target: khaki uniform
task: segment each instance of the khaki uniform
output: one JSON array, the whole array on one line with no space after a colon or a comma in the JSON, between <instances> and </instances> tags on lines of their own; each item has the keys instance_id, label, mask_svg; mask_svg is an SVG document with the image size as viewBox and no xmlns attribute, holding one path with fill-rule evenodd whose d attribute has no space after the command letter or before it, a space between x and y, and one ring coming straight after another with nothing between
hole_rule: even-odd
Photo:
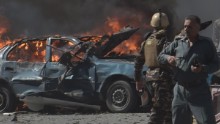
<instances>
[{"instance_id":1,"label":"khaki uniform","mask_svg":"<svg viewBox=\"0 0 220 124\"><path fill-rule=\"evenodd\" d=\"M152 87L152 91L150 91L152 96L152 101L153 105L152 106L149 124L172 124L171 104L172 102L172 85L173 87L171 76L171 72L169 69L162 66L158 64L157 60L157 56L168 43L167 44L166 35L166 31L164 30L159 30L159 31L151 33L147 36L146 40L142 43L141 48L140 54L137 57L135 63L135 80L140 82L141 78L143 65L146 64L149 70L147 72L148 77L145 78L148 79L152 72L157 72L159 76L155 76L158 75L154 73L154 79L147 81L147 85L149 85ZM152 47L155 47L155 44L156 44L156 52ZM156 41L157 43L152 43L152 42ZM147 40L151 39L151 41ZM156 40L152 39L155 38ZM151 45L151 46L150 48L150 46L147 45Z\"/></svg>"}]
</instances>

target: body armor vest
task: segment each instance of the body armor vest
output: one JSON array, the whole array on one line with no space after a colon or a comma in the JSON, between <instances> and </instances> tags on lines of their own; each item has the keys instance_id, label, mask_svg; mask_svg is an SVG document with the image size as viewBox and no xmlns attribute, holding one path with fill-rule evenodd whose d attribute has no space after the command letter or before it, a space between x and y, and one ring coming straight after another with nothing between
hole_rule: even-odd
<instances>
[{"instance_id":1,"label":"body armor vest","mask_svg":"<svg viewBox=\"0 0 220 124\"><path fill-rule=\"evenodd\" d=\"M143 43L144 50L145 64L150 68L158 67L159 65L159 63L157 59L158 55L160 51L160 47L162 48L164 44L161 44L160 42L161 38L165 36L164 33L165 35L165 30L161 30L155 33L153 33L146 39L144 45Z\"/></svg>"},{"instance_id":2,"label":"body armor vest","mask_svg":"<svg viewBox=\"0 0 220 124\"><path fill-rule=\"evenodd\" d=\"M158 41L155 36L151 35L145 42L144 47L145 63L148 67L157 67L159 65L157 59L158 54L157 51L157 43Z\"/></svg>"}]
</instances>

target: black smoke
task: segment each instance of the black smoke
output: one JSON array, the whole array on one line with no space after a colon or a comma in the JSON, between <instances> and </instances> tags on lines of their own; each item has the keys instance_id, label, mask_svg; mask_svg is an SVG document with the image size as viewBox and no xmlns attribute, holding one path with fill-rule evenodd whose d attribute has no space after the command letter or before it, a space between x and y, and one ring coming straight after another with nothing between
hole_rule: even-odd
<instances>
[{"instance_id":1,"label":"black smoke","mask_svg":"<svg viewBox=\"0 0 220 124\"><path fill-rule=\"evenodd\" d=\"M12 37L27 36L36 36L56 34L61 34L70 35L79 34L92 31L96 34L102 34L107 32L106 27L106 22L108 18L117 17L125 20L124 26L129 25L135 27L139 27L145 31L149 28L145 25L149 25L150 19L153 14L160 8L169 16L171 23L175 20L176 16L174 9L176 5L175 0L116 0L0 0L0 16L6 18L9 22L10 27L7 35ZM173 30L172 24L170 30ZM4 20L0 19L0 23ZM101 27L98 30L97 27Z\"/></svg>"}]
</instances>

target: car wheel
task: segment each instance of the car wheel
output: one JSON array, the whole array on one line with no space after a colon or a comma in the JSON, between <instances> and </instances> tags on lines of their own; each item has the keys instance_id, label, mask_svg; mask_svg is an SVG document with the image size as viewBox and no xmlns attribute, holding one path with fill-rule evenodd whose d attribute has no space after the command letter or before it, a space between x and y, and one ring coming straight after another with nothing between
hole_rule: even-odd
<instances>
[{"instance_id":1,"label":"car wheel","mask_svg":"<svg viewBox=\"0 0 220 124\"><path fill-rule=\"evenodd\" d=\"M10 91L11 90L5 87L0 86L0 113L4 112L8 112L15 111L16 107L16 103L17 103L15 95Z\"/></svg>"},{"instance_id":2,"label":"car wheel","mask_svg":"<svg viewBox=\"0 0 220 124\"><path fill-rule=\"evenodd\" d=\"M127 112L131 111L135 109L137 105L137 96L134 90L128 82L122 80L114 82L109 88L108 87L106 98L106 104L108 109L112 112Z\"/></svg>"}]
</instances>

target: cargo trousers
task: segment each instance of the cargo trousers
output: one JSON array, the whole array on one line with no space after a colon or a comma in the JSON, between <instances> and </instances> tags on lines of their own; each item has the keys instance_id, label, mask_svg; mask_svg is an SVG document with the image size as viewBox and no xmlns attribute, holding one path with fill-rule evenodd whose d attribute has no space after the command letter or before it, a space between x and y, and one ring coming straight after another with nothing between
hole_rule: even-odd
<instances>
[{"instance_id":1,"label":"cargo trousers","mask_svg":"<svg viewBox=\"0 0 220 124\"><path fill-rule=\"evenodd\" d=\"M172 90L173 87L172 80L168 78L165 79L156 81L152 82L151 81L152 89L152 101L153 103L151 111L150 119L148 123L149 124L172 124L172 114L171 109L172 99L173 95Z\"/></svg>"},{"instance_id":2,"label":"cargo trousers","mask_svg":"<svg viewBox=\"0 0 220 124\"><path fill-rule=\"evenodd\" d=\"M198 124L216 124L214 115L212 103L212 99L210 89L207 83L205 82L204 82L199 85L195 87L185 87L177 83L176 84L173 90L174 96L172 104L172 118L173 124L192 124L192 115L194 116Z\"/></svg>"}]
</instances>

